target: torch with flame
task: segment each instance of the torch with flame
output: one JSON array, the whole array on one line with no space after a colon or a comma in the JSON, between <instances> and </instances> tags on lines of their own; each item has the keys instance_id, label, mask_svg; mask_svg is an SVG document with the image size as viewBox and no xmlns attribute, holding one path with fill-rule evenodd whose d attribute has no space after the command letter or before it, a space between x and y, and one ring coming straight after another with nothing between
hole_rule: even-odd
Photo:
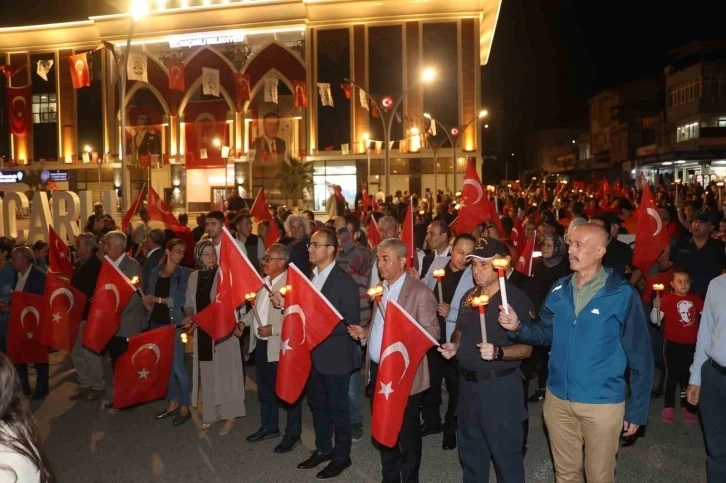
<instances>
[{"instance_id":1,"label":"torch with flame","mask_svg":"<svg viewBox=\"0 0 726 483\"><path fill-rule=\"evenodd\" d=\"M658 299L659 298L661 297L661 293L664 289L664 285L662 284L653 284L652 288L656 291L656 295ZM657 325L660 326L661 322L660 317L661 313L660 309L658 309L657 316Z\"/></svg>"},{"instance_id":2,"label":"torch with flame","mask_svg":"<svg viewBox=\"0 0 726 483\"><path fill-rule=\"evenodd\" d=\"M138 276L135 276L131 278L130 282L136 289L143 298L145 295L139 286L140 280Z\"/></svg>"},{"instance_id":3,"label":"torch with flame","mask_svg":"<svg viewBox=\"0 0 726 483\"><path fill-rule=\"evenodd\" d=\"M480 320L480 325L482 340L483 343L487 343L487 333L485 321L485 309L489 302L489 296L485 295L475 296L471 301L471 305L478 308Z\"/></svg>"},{"instance_id":4,"label":"torch with flame","mask_svg":"<svg viewBox=\"0 0 726 483\"><path fill-rule=\"evenodd\" d=\"M507 297L505 281L505 273L509 266L509 261L504 258L496 259L491 262L492 266L497 269L499 281L500 291L502 299L502 305L504 309L505 314L509 314Z\"/></svg>"},{"instance_id":5,"label":"torch with flame","mask_svg":"<svg viewBox=\"0 0 726 483\"><path fill-rule=\"evenodd\" d=\"M385 312L382 303L382 299L383 287L380 285L372 288L367 291L367 294L376 301L376 306L380 309L381 314L385 319Z\"/></svg>"},{"instance_id":6,"label":"torch with flame","mask_svg":"<svg viewBox=\"0 0 726 483\"><path fill-rule=\"evenodd\" d=\"M437 280L438 292L439 299L439 303L443 303L442 288L442 280L445 275L445 270L443 269L437 269L432 272L433 278L434 276Z\"/></svg>"}]
</instances>

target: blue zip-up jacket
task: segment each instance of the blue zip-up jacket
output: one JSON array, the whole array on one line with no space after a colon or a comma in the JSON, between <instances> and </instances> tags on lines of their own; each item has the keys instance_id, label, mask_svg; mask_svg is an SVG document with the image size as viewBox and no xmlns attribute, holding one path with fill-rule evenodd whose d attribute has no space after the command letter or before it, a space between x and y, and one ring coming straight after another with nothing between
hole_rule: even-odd
<instances>
[{"instance_id":1,"label":"blue zip-up jacket","mask_svg":"<svg viewBox=\"0 0 726 483\"><path fill-rule=\"evenodd\" d=\"M167 298L167 305L169 310L171 324L180 325L184 319L184 315L183 311L186 300L186 292L189 275L189 271L186 267L177 266L170 280L170 297ZM156 284L161 272L166 267L162 266L153 267L145 288L145 294L154 294ZM151 312L149 312L147 317L151 317Z\"/></svg>"},{"instance_id":2,"label":"blue zip-up jacket","mask_svg":"<svg viewBox=\"0 0 726 483\"><path fill-rule=\"evenodd\" d=\"M630 283L608 268L608 276L605 286L598 291L576 317L573 298L572 274L557 281L551 289L541 309L540 323L523 323L517 334L509 333L510 338L518 342L533 345L551 346L547 387L558 398L572 402L595 404L618 403L625 401L626 383L624 375L626 367L630 367L630 382L631 394L626 403L624 420L642 426L647 422L653 378L654 364L647 322L639 295Z\"/></svg>"}]
</instances>

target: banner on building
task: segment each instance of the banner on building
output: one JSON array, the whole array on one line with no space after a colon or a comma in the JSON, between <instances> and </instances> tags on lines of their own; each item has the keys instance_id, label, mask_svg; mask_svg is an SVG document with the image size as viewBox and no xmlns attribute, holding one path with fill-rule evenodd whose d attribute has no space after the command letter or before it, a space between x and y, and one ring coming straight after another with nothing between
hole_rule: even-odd
<instances>
[{"instance_id":1,"label":"banner on building","mask_svg":"<svg viewBox=\"0 0 726 483\"><path fill-rule=\"evenodd\" d=\"M186 151L186 168L219 167L224 166L226 161L222 156L223 147L228 146L227 119L228 104L222 99L209 101L193 101L188 103L184 111ZM206 156L202 157L203 152Z\"/></svg>"}]
</instances>

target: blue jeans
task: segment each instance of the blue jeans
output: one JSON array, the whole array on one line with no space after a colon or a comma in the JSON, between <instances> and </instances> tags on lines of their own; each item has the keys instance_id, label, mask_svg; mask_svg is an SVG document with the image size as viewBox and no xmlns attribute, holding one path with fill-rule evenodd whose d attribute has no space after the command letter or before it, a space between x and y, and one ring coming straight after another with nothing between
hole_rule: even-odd
<instances>
[{"instance_id":1,"label":"blue jeans","mask_svg":"<svg viewBox=\"0 0 726 483\"><path fill-rule=\"evenodd\" d=\"M190 386L190 379L186 371L185 364L185 360L184 345L182 344L180 336L182 329L178 328L175 332L174 352L173 357L172 370L170 376L166 400L178 402L182 406L189 406L191 403ZM151 323L151 329L164 327L167 325Z\"/></svg>"},{"instance_id":2,"label":"blue jeans","mask_svg":"<svg viewBox=\"0 0 726 483\"><path fill-rule=\"evenodd\" d=\"M702 382L699 400L699 409L701 414L707 452L707 483L721 483L726 481L726 415L723 411L726 401L726 372L721 368L714 367L710 359L703 364L701 371Z\"/></svg>"},{"instance_id":3,"label":"blue jeans","mask_svg":"<svg viewBox=\"0 0 726 483\"><path fill-rule=\"evenodd\" d=\"M349 383L348 398L348 402L351 422L354 425L363 423L363 417L361 405L362 399L361 378L361 374L359 368L351 374ZM362 351L362 347L358 349Z\"/></svg>"}]
</instances>

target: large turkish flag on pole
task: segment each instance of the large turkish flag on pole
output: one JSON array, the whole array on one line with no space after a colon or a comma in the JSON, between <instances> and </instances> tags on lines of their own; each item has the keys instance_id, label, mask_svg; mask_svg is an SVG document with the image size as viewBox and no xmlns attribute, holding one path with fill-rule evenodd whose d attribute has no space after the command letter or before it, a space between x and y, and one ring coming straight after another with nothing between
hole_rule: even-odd
<instances>
[{"instance_id":1,"label":"large turkish flag on pole","mask_svg":"<svg viewBox=\"0 0 726 483\"><path fill-rule=\"evenodd\" d=\"M136 288L111 260L106 256L103 261L92 300L87 321L82 336L82 344L90 350L100 353L119 328L121 314L136 291Z\"/></svg>"},{"instance_id":2,"label":"large turkish flag on pole","mask_svg":"<svg viewBox=\"0 0 726 483\"><path fill-rule=\"evenodd\" d=\"M13 135L19 136L23 136L30 132L32 127L32 86L29 84L23 87L6 87L6 96L8 104L10 131Z\"/></svg>"},{"instance_id":3,"label":"large turkish flag on pole","mask_svg":"<svg viewBox=\"0 0 726 483\"><path fill-rule=\"evenodd\" d=\"M149 219L162 222L169 228L172 229L175 227L182 227L179 222L170 211L167 205L163 201L155 190L150 186L148 186L148 211Z\"/></svg>"},{"instance_id":4,"label":"large turkish flag on pole","mask_svg":"<svg viewBox=\"0 0 726 483\"><path fill-rule=\"evenodd\" d=\"M163 398L167 394L169 380L171 372L175 340L175 327L171 325L132 336L128 340L128 349L117 361L114 367L113 382L114 391L113 404L114 408L118 409Z\"/></svg>"},{"instance_id":5,"label":"large turkish flag on pole","mask_svg":"<svg viewBox=\"0 0 726 483\"><path fill-rule=\"evenodd\" d=\"M38 336L38 340L41 344L70 352L76 340L87 299L86 295L72 286L69 282L48 272L46 276L45 293L45 307Z\"/></svg>"},{"instance_id":6,"label":"large turkish flag on pole","mask_svg":"<svg viewBox=\"0 0 726 483\"><path fill-rule=\"evenodd\" d=\"M87 53L82 53L80 54L69 56L70 70L73 88L77 89L91 85L89 66L88 65Z\"/></svg>"},{"instance_id":7,"label":"large turkish flag on pole","mask_svg":"<svg viewBox=\"0 0 726 483\"><path fill-rule=\"evenodd\" d=\"M285 296L285 308L281 336L281 345L276 386L276 393L282 399L291 404L299 398L306 383L312 366L311 351L329 336L337 324L343 320L341 315L296 266L289 264L287 274L287 283L291 288Z\"/></svg>"},{"instance_id":8,"label":"large turkish flag on pole","mask_svg":"<svg viewBox=\"0 0 726 483\"><path fill-rule=\"evenodd\" d=\"M228 336L234 329L236 322L235 310L246 301L246 293L256 293L264 284L262 279L232 237L228 230L224 226L221 241L219 264L217 274L217 291L215 300L199 313L193 316L194 321L214 340L218 340Z\"/></svg>"},{"instance_id":9,"label":"large turkish flag on pole","mask_svg":"<svg viewBox=\"0 0 726 483\"><path fill-rule=\"evenodd\" d=\"M401 238L406 248L406 268L415 268L416 251L414 231L414 219L412 199L409 199L409 206L405 216L402 228Z\"/></svg>"},{"instance_id":10,"label":"large turkish flag on pole","mask_svg":"<svg viewBox=\"0 0 726 483\"><path fill-rule=\"evenodd\" d=\"M145 196L147 184L145 183L126 212L125 212L121 222L121 226L123 230L126 230L130 223L133 217L138 211Z\"/></svg>"},{"instance_id":11,"label":"large turkish flag on pole","mask_svg":"<svg viewBox=\"0 0 726 483\"><path fill-rule=\"evenodd\" d=\"M276 223L270 213L268 203L265 196L264 189L261 187L250 211L250 214L254 220L258 223L265 220L269 221L270 225L268 232L264 240L265 247L270 247L268 246L275 243L280 239L280 234Z\"/></svg>"},{"instance_id":12,"label":"large turkish flag on pole","mask_svg":"<svg viewBox=\"0 0 726 483\"><path fill-rule=\"evenodd\" d=\"M670 237L664 225L655 203L648 183L644 181L638 218L638 222L633 253L633 265L638 268L646 274L649 272L650 268L670 242Z\"/></svg>"},{"instance_id":13,"label":"large turkish flag on pole","mask_svg":"<svg viewBox=\"0 0 726 483\"><path fill-rule=\"evenodd\" d=\"M58 273L65 277L70 279L73 273L74 268L69 258L70 251L68 247L53 228L49 226L49 250L50 268L52 272Z\"/></svg>"},{"instance_id":14,"label":"large turkish flag on pole","mask_svg":"<svg viewBox=\"0 0 726 483\"><path fill-rule=\"evenodd\" d=\"M458 234L471 233L477 225L490 219L490 207L488 202L488 198L485 193L473 161L469 161L462 186L461 205L458 211L456 230Z\"/></svg>"},{"instance_id":15,"label":"large turkish flag on pole","mask_svg":"<svg viewBox=\"0 0 726 483\"><path fill-rule=\"evenodd\" d=\"M39 363L48 363L48 347L38 342L37 337L42 323L45 304L44 296L25 292L13 291L11 295L10 308L10 317L7 335L7 356L16 364Z\"/></svg>"},{"instance_id":16,"label":"large turkish flag on pole","mask_svg":"<svg viewBox=\"0 0 726 483\"><path fill-rule=\"evenodd\" d=\"M416 372L421 361L431 347L438 345L431 335L423 328L402 308L392 299L387 304L375 390L372 415L371 434L376 441L388 447L395 447L401 428L404 414Z\"/></svg>"}]
</instances>

